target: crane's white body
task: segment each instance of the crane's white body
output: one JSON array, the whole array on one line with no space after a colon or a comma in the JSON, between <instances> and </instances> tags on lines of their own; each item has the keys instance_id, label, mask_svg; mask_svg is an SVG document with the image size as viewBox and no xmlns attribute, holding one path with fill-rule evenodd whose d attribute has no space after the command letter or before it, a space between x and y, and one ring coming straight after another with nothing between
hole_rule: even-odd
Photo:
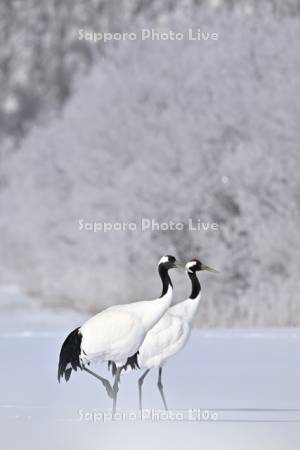
<instances>
[{"instance_id":1,"label":"crane's white body","mask_svg":"<svg viewBox=\"0 0 300 450\"><path fill-rule=\"evenodd\" d=\"M188 299L177 304L169 308L165 314L147 334L139 350L138 359L139 368L148 369L163 367L167 360L181 350L186 344L190 335L192 327L192 322L198 308L201 296L201 290L195 299Z\"/></svg>"},{"instance_id":2,"label":"crane's white body","mask_svg":"<svg viewBox=\"0 0 300 450\"><path fill-rule=\"evenodd\" d=\"M135 354L142 344L148 331L159 321L171 305L173 294L173 290L171 285L169 285L166 294L155 300L135 302L135 303L113 306L94 316L84 323L79 331L82 336L80 359L82 364L85 365L92 361L114 361L117 367L123 366L126 362L127 358Z\"/></svg>"}]
</instances>

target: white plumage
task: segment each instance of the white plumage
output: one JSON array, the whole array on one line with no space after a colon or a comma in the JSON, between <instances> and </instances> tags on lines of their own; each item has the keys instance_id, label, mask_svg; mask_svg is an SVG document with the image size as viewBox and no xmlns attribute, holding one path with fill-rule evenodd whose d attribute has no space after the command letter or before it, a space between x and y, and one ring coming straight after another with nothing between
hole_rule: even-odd
<instances>
[{"instance_id":1,"label":"white plumage","mask_svg":"<svg viewBox=\"0 0 300 450\"><path fill-rule=\"evenodd\" d=\"M119 379L122 368L126 363L135 366L137 353L147 333L165 313L172 301L173 287L167 271L180 265L173 256L168 255L161 258L158 267L163 286L161 297L151 301L142 301L128 304L112 306L94 316L77 329L72 331L66 339L61 349L58 370L58 380L64 376L67 382L70 377L72 370L83 369L100 380L106 388L107 392L114 400L113 412L115 410ZM113 389L108 381L87 368L90 362L99 360L113 362L116 368L116 372Z\"/></svg>"},{"instance_id":2,"label":"white plumage","mask_svg":"<svg viewBox=\"0 0 300 450\"><path fill-rule=\"evenodd\" d=\"M182 349L187 342L191 331L192 321L197 311L201 296L201 291L197 298L192 300L188 299L171 307L159 321L147 334L139 350L138 361L139 367L145 369L163 367L167 360Z\"/></svg>"},{"instance_id":3,"label":"white plumage","mask_svg":"<svg viewBox=\"0 0 300 450\"><path fill-rule=\"evenodd\" d=\"M122 367L126 362L128 358L136 353L140 347L147 333L162 316L169 307L172 301L173 291L171 284L165 295L158 299L150 301L142 301L129 304L113 306L94 316L86 322L79 330L82 335L82 339L80 359L83 364L98 360L107 361L113 361L117 367Z\"/></svg>"},{"instance_id":4,"label":"white plumage","mask_svg":"<svg viewBox=\"0 0 300 450\"><path fill-rule=\"evenodd\" d=\"M192 287L192 291L189 298L169 308L164 315L147 334L139 350L138 359L138 366L146 371L139 380L139 390L140 410L142 407L142 383L149 370L155 368L159 368L159 374L158 385L166 410L167 407L163 392L163 388L161 380L162 368L168 359L180 351L186 344L189 338L192 327L192 323L198 308L201 296L201 287L196 272L202 270L215 271L199 261L195 259L187 263L185 267L191 281Z\"/></svg>"}]
</instances>

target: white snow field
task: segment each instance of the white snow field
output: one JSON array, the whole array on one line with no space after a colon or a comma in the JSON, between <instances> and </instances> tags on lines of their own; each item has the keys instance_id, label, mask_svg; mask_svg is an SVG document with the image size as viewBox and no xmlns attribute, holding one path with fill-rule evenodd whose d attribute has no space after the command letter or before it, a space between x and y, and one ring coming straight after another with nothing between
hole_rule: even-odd
<instances>
[{"instance_id":1,"label":"white snow field","mask_svg":"<svg viewBox=\"0 0 300 450\"><path fill-rule=\"evenodd\" d=\"M65 310L52 311L40 309L26 299L26 313L24 303L16 290L6 288L1 295L2 313L0 323L1 380L0 387L0 420L1 448L11 450L88 449L149 449L155 448L180 449L189 445L204 448L236 450L244 449L281 450L298 450L300 439L300 355L300 329L264 330L208 330L194 331L188 346L168 363L163 373L164 390L170 410L168 417L161 409L162 405L156 385L157 372L150 373L144 384L144 415L142 419L138 416L137 409L138 404L137 381L140 371L123 375L121 380L118 412L115 422L111 422L110 411L111 404L102 386L93 378L82 372L73 373L69 383L57 382L57 366L60 347L67 333L80 324L85 318ZM107 374L106 365L99 364L92 367L103 375ZM5 303L10 303L10 309L5 312Z\"/></svg>"}]
</instances>

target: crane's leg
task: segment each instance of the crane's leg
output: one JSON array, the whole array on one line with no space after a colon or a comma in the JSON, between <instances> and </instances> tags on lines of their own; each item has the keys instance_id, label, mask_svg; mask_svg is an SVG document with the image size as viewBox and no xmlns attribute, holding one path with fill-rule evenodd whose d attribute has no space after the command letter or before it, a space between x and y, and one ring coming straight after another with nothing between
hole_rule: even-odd
<instances>
[{"instance_id":1,"label":"crane's leg","mask_svg":"<svg viewBox=\"0 0 300 450\"><path fill-rule=\"evenodd\" d=\"M113 388L113 410L112 412L114 417L116 410L117 401L118 387L120 379L121 371L122 371L122 367L118 367L117 370L114 381Z\"/></svg>"},{"instance_id":2,"label":"crane's leg","mask_svg":"<svg viewBox=\"0 0 300 450\"><path fill-rule=\"evenodd\" d=\"M164 394L162 380L161 382L162 374L162 367L160 367L159 370L158 382L157 384L163 403L166 411L168 409Z\"/></svg>"},{"instance_id":3,"label":"crane's leg","mask_svg":"<svg viewBox=\"0 0 300 450\"><path fill-rule=\"evenodd\" d=\"M142 388L143 382L148 373L149 373L150 369L147 369L142 376L138 379L139 395L139 408L142 413Z\"/></svg>"},{"instance_id":4,"label":"crane's leg","mask_svg":"<svg viewBox=\"0 0 300 450\"><path fill-rule=\"evenodd\" d=\"M83 371L84 370L96 378L101 381L101 382L105 388L107 393L110 398L113 398L113 390L109 381L106 379L97 374L86 367L83 367Z\"/></svg>"}]
</instances>

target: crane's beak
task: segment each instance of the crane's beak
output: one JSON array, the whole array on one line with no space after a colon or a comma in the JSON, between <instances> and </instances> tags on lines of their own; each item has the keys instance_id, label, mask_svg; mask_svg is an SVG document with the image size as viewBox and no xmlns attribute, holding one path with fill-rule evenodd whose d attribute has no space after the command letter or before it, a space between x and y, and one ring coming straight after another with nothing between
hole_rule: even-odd
<instances>
[{"instance_id":1,"label":"crane's beak","mask_svg":"<svg viewBox=\"0 0 300 450\"><path fill-rule=\"evenodd\" d=\"M185 270L185 264L179 261L176 261L174 264L174 268L176 268L180 270Z\"/></svg>"},{"instance_id":2,"label":"crane's beak","mask_svg":"<svg viewBox=\"0 0 300 450\"><path fill-rule=\"evenodd\" d=\"M204 270L215 273L219 273L220 272L210 267L203 264L202 265L201 270Z\"/></svg>"}]
</instances>

